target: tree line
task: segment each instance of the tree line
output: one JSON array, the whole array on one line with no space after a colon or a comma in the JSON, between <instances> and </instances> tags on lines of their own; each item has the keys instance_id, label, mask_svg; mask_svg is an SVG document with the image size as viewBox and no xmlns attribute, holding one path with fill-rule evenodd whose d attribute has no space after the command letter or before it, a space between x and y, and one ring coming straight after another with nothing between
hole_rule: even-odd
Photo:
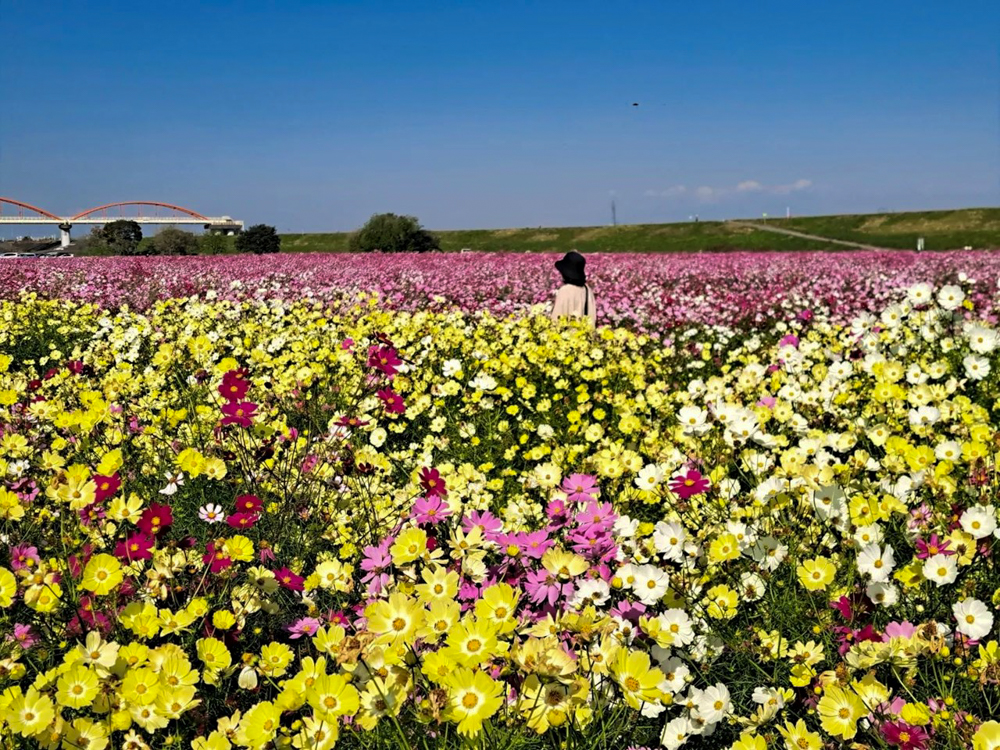
<instances>
[{"instance_id":1,"label":"tree line","mask_svg":"<svg viewBox=\"0 0 1000 750\"><path fill-rule=\"evenodd\" d=\"M86 250L95 254L104 254L134 256L216 254L230 253L269 254L280 252L281 240L274 227L262 224L254 225L239 233L233 238L214 233L198 235L172 227L165 228L148 238L144 239L141 226L133 220L117 220L93 229L90 236L81 242Z\"/></svg>"},{"instance_id":2,"label":"tree line","mask_svg":"<svg viewBox=\"0 0 1000 750\"><path fill-rule=\"evenodd\" d=\"M239 233L232 239L220 234L206 233L201 236L169 226L144 240L141 226L133 220L121 219L94 228L91 235L78 243L79 249L98 254L134 256L216 254L230 253L268 254L281 252L281 239L273 226L262 224L254 225ZM421 226L420 222L412 216L383 213L373 215L360 230L351 235L349 246L351 252L419 253L440 250L439 238Z\"/></svg>"}]
</instances>

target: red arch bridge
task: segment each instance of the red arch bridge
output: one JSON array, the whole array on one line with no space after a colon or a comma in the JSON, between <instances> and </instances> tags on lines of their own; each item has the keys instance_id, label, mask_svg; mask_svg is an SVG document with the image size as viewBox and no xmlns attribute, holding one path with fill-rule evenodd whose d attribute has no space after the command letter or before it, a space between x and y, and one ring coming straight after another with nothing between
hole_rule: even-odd
<instances>
[{"instance_id":1,"label":"red arch bridge","mask_svg":"<svg viewBox=\"0 0 1000 750\"><path fill-rule=\"evenodd\" d=\"M126 219L142 224L199 225L209 232L233 235L243 229L243 222L227 216L210 217L177 205L153 201L126 201L106 204L83 211L71 216L59 216L27 203L10 198L0 197L0 225L58 225L62 248L70 244L70 231L73 225L83 224L102 225L115 220Z\"/></svg>"}]
</instances>

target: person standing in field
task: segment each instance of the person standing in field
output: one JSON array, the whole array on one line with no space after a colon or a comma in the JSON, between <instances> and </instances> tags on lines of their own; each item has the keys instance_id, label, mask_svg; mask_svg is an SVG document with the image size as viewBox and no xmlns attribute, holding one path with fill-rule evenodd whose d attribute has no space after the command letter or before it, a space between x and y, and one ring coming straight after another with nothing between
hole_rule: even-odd
<instances>
[{"instance_id":1,"label":"person standing in field","mask_svg":"<svg viewBox=\"0 0 1000 750\"><path fill-rule=\"evenodd\" d=\"M572 250L554 264L560 273L564 282L556 294L551 315L553 322L563 318L587 318L592 325L596 324L596 303L592 292L586 282L585 259L580 253Z\"/></svg>"}]
</instances>

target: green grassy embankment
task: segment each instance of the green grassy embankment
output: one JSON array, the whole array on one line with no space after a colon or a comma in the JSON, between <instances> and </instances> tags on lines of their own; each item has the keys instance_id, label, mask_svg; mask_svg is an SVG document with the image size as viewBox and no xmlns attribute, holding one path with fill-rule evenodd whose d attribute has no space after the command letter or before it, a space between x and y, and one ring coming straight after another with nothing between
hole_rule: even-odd
<instances>
[{"instance_id":1,"label":"green grassy embankment","mask_svg":"<svg viewBox=\"0 0 1000 750\"><path fill-rule=\"evenodd\" d=\"M823 241L810 240L722 222L703 221L696 222L589 227L536 228L485 230L431 230L440 237L442 250L454 253L464 248L482 252L564 252L574 249L584 252L688 252L731 250L789 251L846 249ZM915 249L917 237L924 237L926 250L956 249L969 245L977 248L1000 247L1000 208L977 208L959 210L805 217L788 219L746 220L832 239L852 241L886 248ZM350 233L283 234L282 245L285 252L347 252Z\"/></svg>"}]
</instances>

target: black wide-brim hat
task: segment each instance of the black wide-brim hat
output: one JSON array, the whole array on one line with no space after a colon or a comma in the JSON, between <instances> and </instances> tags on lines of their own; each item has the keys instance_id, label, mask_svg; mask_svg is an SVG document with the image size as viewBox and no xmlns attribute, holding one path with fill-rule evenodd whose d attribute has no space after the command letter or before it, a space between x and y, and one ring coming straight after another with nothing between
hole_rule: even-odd
<instances>
[{"instance_id":1,"label":"black wide-brim hat","mask_svg":"<svg viewBox=\"0 0 1000 750\"><path fill-rule=\"evenodd\" d=\"M572 283L583 284L586 280L585 268L586 262L585 258L577 252L571 251L555 263L555 267L562 275L565 281Z\"/></svg>"}]
</instances>

